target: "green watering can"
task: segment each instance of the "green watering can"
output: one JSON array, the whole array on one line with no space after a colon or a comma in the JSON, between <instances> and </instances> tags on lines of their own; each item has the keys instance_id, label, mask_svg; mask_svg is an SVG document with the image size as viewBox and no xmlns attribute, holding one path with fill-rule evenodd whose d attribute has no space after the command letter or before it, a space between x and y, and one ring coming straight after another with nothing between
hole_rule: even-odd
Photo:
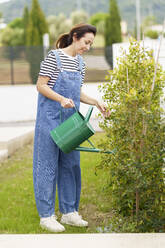
<instances>
[{"instance_id":1,"label":"green watering can","mask_svg":"<svg viewBox=\"0 0 165 248\"><path fill-rule=\"evenodd\" d=\"M77 111L61 124L57 127L52 130L51 130L50 134L52 138L57 145L64 153L68 153L74 150L80 151L93 152L101 152L110 154L115 152L111 151L103 151L99 149L95 148L91 141L87 139L92 136L95 132L93 128L89 122L89 120L93 110L93 106L90 106L87 113L85 117L78 111ZM93 147L92 148L86 147L80 147L79 145L85 141L86 140L88 140L89 144Z\"/></svg>"}]
</instances>

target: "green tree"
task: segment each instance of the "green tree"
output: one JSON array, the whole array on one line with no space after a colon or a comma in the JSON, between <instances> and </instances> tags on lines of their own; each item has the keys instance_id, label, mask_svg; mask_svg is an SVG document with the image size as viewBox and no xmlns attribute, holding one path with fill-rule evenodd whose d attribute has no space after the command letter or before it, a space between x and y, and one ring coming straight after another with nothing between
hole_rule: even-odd
<instances>
[{"instance_id":1,"label":"green tree","mask_svg":"<svg viewBox=\"0 0 165 248\"><path fill-rule=\"evenodd\" d=\"M81 10L78 10L71 13L72 26L73 25L75 25L80 23L84 23L88 22L88 18L89 18L87 13L85 11Z\"/></svg>"},{"instance_id":2,"label":"green tree","mask_svg":"<svg viewBox=\"0 0 165 248\"><path fill-rule=\"evenodd\" d=\"M52 15L47 17L47 21L49 29L50 38L51 44L54 44L57 40L60 34L61 35L63 33L69 32L70 28L71 28L72 24L71 20L66 18L67 17L63 14L61 12L58 16L54 16Z\"/></svg>"},{"instance_id":3,"label":"green tree","mask_svg":"<svg viewBox=\"0 0 165 248\"><path fill-rule=\"evenodd\" d=\"M33 83L35 84L37 80L38 74L40 68L40 64L43 59L44 54L43 53L43 35L48 32L48 27L44 14L39 5L38 0L32 0L32 5L31 10L29 16L29 20L27 30L27 43L26 43L28 47L28 57L27 57L30 64L30 75Z\"/></svg>"},{"instance_id":4,"label":"green tree","mask_svg":"<svg viewBox=\"0 0 165 248\"><path fill-rule=\"evenodd\" d=\"M3 46L22 46L23 44L23 29L17 28L6 27L6 28L2 30L1 37L1 42Z\"/></svg>"},{"instance_id":5,"label":"green tree","mask_svg":"<svg viewBox=\"0 0 165 248\"><path fill-rule=\"evenodd\" d=\"M165 191L164 182L165 148L164 144L165 138L165 124L163 118L165 115L165 111L160 105L160 98L163 102L163 89L165 86L165 74L160 65L156 66L152 50L149 51L141 46L139 41L131 40L130 42L129 53L123 53L113 71L109 71L107 78L108 82L101 88L104 93L104 99L111 110L111 116L102 122L102 127L106 133L106 140L104 140L102 145L105 149L116 150L115 154L103 156L100 165L101 169L107 171L109 178L108 185L111 207L114 212L114 218L111 219L111 231L120 232L162 232L165 220L164 215L164 201Z\"/></svg>"},{"instance_id":6,"label":"green tree","mask_svg":"<svg viewBox=\"0 0 165 248\"><path fill-rule=\"evenodd\" d=\"M107 17L108 14L107 13L103 13L99 12L91 16L89 21L92 25L96 26L97 30L97 33L104 35L105 31L104 29L105 25L105 21Z\"/></svg>"},{"instance_id":7,"label":"green tree","mask_svg":"<svg viewBox=\"0 0 165 248\"><path fill-rule=\"evenodd\" d=\"M43 34L48 33L48 27L45 16L38 2L38 0L32 0L32 8L31 8L29 21L28 28L28 34L27 45L32 46L39 45L43 45Z\"/></svg>"},{"instance_id":8,"label":"green tree","mask_svg":"<svg viewBox=\"0 0 165 248\"><path fill-rule=\"evenodd\" d=\"M89 20L92 25L97 26L99 22L106 19L107 15L106 13L99 12L95 14L90 17L90 20Z\"/></svg>"},{"instance_id":9,"label":"green tree","mask_svg":"<svg viewBox=\"0 0 165 248\"><path fill-rule=\"evenodd\" d=\"M22 18L17 18L15 19L7 25L7 27L2 30L1 33L1 42L3 46L22 46L24 45L23 38L23 23Z\"/></svg>"},{"instance_id":10,"label":"green tree","mask_svg":"<svg viewBox=\"0 0 165 248\"><path fill-rule=\"evenodd\" d=\"M24 29L15 27L16 28L12 28L8 26L1 31L0 39L0 43L4 46L3 51L3 56L10 60L13 59L19 58L19 57L24 50L23 44L24 46L23 35L23 30Z\"/></svg>"},{"instance_id":11,"label":"green tree","mask_svg":"<svg viewBox=\"0 0 165 248\"><path fill-rule=\"evenodd\" d=\"M23 19L22 17L23 21L23 25L24 33L23 37L24 41L24 45L28 44L27 43L27 39L28 35L27 33L28 31L29 17L29 11L27 6L25 6L24 8L23 15Z\"/></svg>"},{"instance_id":12,"label":"green tree","mask_svg":"<svg viewBox=\"0 0 165 248\"><path fill-rule=\"evenodd\" d=\"M3 16L2 12L0 12L0 20L1 20Z\"/></svg>"},{"instance_id":13,"label":"green tree","mask_svg":"<svg viewBox=\"0 0 165 248\"><path fill-rule=\"evenodd\" d=\"M105 53L107 61L110 65L112 67L113 67L112 58L113 54L112 53L112 44L114 43L118 43L122 41L121 34L121 29L120 22L121 20L119 12L118 7L116 0L110 0L110 3L109 14L106 19L105 22L105 36L104 34L105 40Z\"/></svg>"},{"instance_id":14,"label":"green tree","mask_svg":"<svg viewBox=\"0 0 165 248\"><path fill-rule=\"evenodd\" d=\"M23 29L23 22L22 18L15 18L13 21L8 24L9 27L15 29L13 28L18 28Z\"/></svg>"},{"instance_id":15,"label":"green tree","mask_svg":"<svg viewBox=\"0 0 165 248\"><path fill-rule=\"evenodd\" d=\"M4 53L4 57L11 59L12 56L12 59L19 58L19 57L24 49L23 47L24 43L23 34L24 31L23 26L23 22L22 18L16 18L5 27L1 32L0 38L0 42L5 48L3 49Z\"/></svg>"}]
</instances>

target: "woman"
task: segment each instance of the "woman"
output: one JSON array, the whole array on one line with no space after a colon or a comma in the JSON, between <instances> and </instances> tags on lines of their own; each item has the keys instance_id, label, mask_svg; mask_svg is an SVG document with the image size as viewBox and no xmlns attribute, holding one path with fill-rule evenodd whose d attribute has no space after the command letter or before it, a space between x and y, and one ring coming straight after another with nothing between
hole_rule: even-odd
<instances>
[{"instance_id":1,"label":"woman","mask_svg":"<svg viewBox=\"0 0 165 248\"><path fill-rule=\"evenodd\" d=\"M64 154L56 145L51 138L50 131L53 129L75 112L74 106L79 110L80 101L87 104L94 105L106 116L106 106L93 98L88 96L81 91L81 86L84 79L85 67L81 54L89 50L94 40L96 33L96 27L86 24L81 24L73 27L69 33L60 36L56 44L56 50L51 50L43 63L42 63L37 82L37 90L39 91L38 104L35 132L34 145L33 171L34 187L36 204L40 218L40 223L41 227L53 232L61 232L65 230L63 224L67 224L77 226L88 226L88 222L83 220L81 216L78 214L81 186L80 155L79 151L73 151L68 154ZM61 224L58 222L54 212L55 206L56 183L58 187L59 210L62 213Z\"/></svg>"}]
</instances>

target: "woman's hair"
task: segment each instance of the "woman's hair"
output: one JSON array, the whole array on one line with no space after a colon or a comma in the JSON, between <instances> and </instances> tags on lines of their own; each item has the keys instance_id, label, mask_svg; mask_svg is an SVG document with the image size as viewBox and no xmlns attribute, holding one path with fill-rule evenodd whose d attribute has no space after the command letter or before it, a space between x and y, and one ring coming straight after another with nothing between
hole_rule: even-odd
<instances>
[{"instance_id":1,"label":"woman's hair","mask_svg":"<svg viewBox=\"0 0 165 248\"><path fill-rule=\"evenodd\" d=\"M87 33L93 33L95 37L97 31L95 26L93 26L89 24L79 24L77 25L76 25L71 29L69 33L62 34L59 38L56 43L56 48L64 48L72 44L73 40L73 36L75 33L78 40L84 36L86 32Z\"/></svg>"}]
</instances>

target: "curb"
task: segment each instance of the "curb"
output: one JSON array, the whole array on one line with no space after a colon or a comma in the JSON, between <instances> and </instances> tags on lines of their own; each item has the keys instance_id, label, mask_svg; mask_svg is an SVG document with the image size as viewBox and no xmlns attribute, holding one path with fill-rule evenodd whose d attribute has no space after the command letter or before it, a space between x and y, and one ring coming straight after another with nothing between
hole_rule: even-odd
<instances>
[{"instance_id":1,"label":"curb","mask_svg":"<svg viewBox=\"0 0 165 248\"><path fill-rule=\"evenodd\" d=\"M2 150L0 150L0 162L1 162L7 158L8 158L8 150L6 149Z\"/></svg>"},{"instance_id":2,"label":"curb","mask_svg":"<svg viewBox=\"0 0 165 248\"><path fill-rule=\"evenodd\" d=\"M16 150L20 148L24 145L31 142L33 140L34 130L34 126L21 126L19 127L0 127L0 162L1 162L5 159L13 154Z\"/></svg>"},{"instance_id":3,"label":"curb","mask_svg":"<svg viewBox=\"0 0 165 248\"><path fill-rule=\"evenodd\" d=\"M77 247L82 248L86 247L105 248L161 248L165 247L165 234L155 233L142 233L144 234L136 233L125 233L121 234L59 234L46 234L20 235L15 234L13 235L0 235L0 244L1 248L9 248L14 247L21 248L38 247L42 248L49 247L57 247L64 248L68 247L77 248Z\"/></svg>"}]
</instances>

